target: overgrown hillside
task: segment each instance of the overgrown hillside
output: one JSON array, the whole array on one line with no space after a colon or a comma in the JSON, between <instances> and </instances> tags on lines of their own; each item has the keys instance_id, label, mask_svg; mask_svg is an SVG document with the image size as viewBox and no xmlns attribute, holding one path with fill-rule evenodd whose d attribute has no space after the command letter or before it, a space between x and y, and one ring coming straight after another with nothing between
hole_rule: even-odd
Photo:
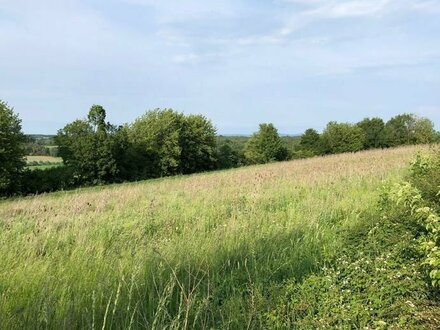
<instances>
[{"instance_id":1,"label":"overgrown hillside","mask_svg":"<svg viewBox=\"0 0 440 330\"><path fill-rule=\"evenodd\" d=\"M144 328L161 329L328 328L437 328L439 307L418 264L419 253L415 246L413 228L384 219L379 206L381 187L386 183L399 182L406 175L409 162L421 147L403 147L397 149L369 151L286 162L190 176L56 193L0 202L0 326L5 329L140 329Z\"/></svg>"}]
</instances>

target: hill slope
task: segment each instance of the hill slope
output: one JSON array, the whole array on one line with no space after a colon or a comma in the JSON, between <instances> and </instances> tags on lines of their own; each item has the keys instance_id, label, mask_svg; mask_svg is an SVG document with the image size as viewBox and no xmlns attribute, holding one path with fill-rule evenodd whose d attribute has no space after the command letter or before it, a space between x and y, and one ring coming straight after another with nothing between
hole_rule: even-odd
<instances>
[{"instance_id":1,"label":"hill slope","mask_svg":"<svg viewBox=\"0 0 440 330\"><path fill-rule=\"evenodd\" d=\"M380 326L388 314L365 313L357 320L352 319L350 313L335 309L326 311L319 301L312 303L311 297L322 294L321 299L337 299L319 291L323 275L328 276L322 266L342 262L339 258L345 256L347 265L357 261L357 256L350 253L353 249L380 252L393 244L376 245L376 236L362 244L356 238L376 227L379 216L377 209L378 191L385 181L400 180L418 147L406 147L392 150L372 151L243 168L234 170L53 194L0 202L0 324L9 329L62 328L260 328L319 327L354 324L358 326ZM425 318L410 319L415 312L385 300L373 308L386 311L391 304L397 316L409 316L401 321L426 326L432 321ZM344 289L336 286L334 294L343 296ZM314 315L321 315L322 323L313 323ZM405 238L405 228L395 232ZM292 301L292 294L305 300ZM426 301L422 286L419 296ZM392 236L386 229L380 235ZM365 292L371 283L364 283ZM338 321L331 324L330 316Z\"/></svg>"}]
</instances>

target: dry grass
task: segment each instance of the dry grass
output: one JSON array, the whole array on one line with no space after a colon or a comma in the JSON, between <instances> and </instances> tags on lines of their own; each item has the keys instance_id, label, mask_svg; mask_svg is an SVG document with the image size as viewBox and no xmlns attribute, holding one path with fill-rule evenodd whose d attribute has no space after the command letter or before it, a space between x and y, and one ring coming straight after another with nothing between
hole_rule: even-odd
<instances>
[{"instance_id":1,"label":"dry grass","mask_svg":"<svg viewBox=\"0 0 440 330\"><path fill-rule=\"evenodd\" d=\"M101 327L103 323L114 328L138 327L202 328L217 327L232 328L246 324L255 326L258 303L267 290L288 278L301 278L315 269L324 251L335 247L338 242L337 233L339 229L356 221L361 213L374 207L378 189L386 179L400 178L409 161L420 147L405 147L391 150L380 150L324 157L180 177L51 194L0 202L0 322L11 328L27 328L38 327L59 328L71 323L71 328Z\"/></svg>"},{"instance_id":2,"label":"dry grass","mask_svg":"<svg viewBox=\"0 0 440 330\"><path fill-rule=\"evenodd\" d=\"M62 162L62 158L58 157L48 156L26 156L26 159L28 163L31 162L47 162L56 163L60 163Z\"/></svg>"}]
</instances>

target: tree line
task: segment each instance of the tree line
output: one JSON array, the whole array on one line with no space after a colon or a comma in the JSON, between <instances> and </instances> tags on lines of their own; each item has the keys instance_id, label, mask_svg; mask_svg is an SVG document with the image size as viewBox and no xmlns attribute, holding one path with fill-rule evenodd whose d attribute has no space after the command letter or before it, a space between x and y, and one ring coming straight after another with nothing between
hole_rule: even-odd
<instances>
[{"instance_id":1,"label":"tree line","mask_svg":"<svg viewBox=\"0 0 440 330\"><path fill-rule=\"evenodd\" d=\"M273 124L269 123L260 124L259 130L249 137L243 138L239 144L231 138L219 139L215 128L210 120L201 115L186 115L171 109L159 109L148 111L132 123L119 126L106 122L106 110L101 105L92 105L86 118L76 120L59 130L54 140L58 154L63 160L64 166L41 170L26 170L25 156L30 152L25 148L27 140L21 129L21 121L8 104L0 100L0 197L19 194L31 194L68 189L76 187L133 181L222 169L331 154L357 151L375 148L385 148L408 144L431 143L439 140L439 134L435 132L433 123L428 119L409 114L398 115L386 122L379 118L367 118L356 124L330 122L320 135L315 129L307 129L301 137L291 141L299 141L289 148L285 138L281 137Z\"/></svg>"}]
</instances>

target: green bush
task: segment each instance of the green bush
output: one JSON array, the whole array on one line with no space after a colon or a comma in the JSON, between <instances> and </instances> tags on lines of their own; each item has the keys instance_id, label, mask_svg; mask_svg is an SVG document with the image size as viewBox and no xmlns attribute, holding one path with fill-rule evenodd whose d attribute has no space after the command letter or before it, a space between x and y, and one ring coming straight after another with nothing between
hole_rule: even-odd
<instances>
[{"instance_id":1,"label":"green bush","mask_svg":"<svg viewBox=\"0 0 440 330\"><path fill-rule=\"evenodd\" d=\"M418 308L423 309L429 299L429 292L425 289L424 277L419 264L420 254L417 241L414 240L414 232L411 224L395 222L396 218L377 219L377 214L364 214L358 223L341 233L346 242L329 254L333 254L319 272L309 275L303 282L290 280L283 286L277 305L265 314L265 328L270 329L386 329L390 328L403 329L423 329L428 317L417 313Z\"/></svg>"},{"instance_id":2,"label":"green bush","mask_svg":"<svg viewBox=\"0 0 440 330\"><path fill-rule=\"evenodd\" d=\"M405 220L410 222L417 230L419 235L418 242L421 250L424 254L422 265L425 267L433 287L439 290L440 286L440 218L439 214L440 208L440 152L437 151L428 155L418 155L411 165L411 171L409 177L410 182L406 182L392 186L382 200L382 205L385 209L388 216L398 217L400 221Z\"/></svg>"},{"instance_id":3,"label":"green bush","mask_svg":"<svg viewBox=\"0 0 440 330\"><path fill-rule=\"evenodd\" d=\"M63 190L71 189L76 187L73 173L71 168L63 166L58 166L45 169L40 169L28 170L24 172L22 179L22 189L21 193L25 195L35 194Z\"/></svg>"},{"instance_id":4,"label":"green bush","mask_svg":"<svg viewBox=\"0 0 440 330\"><path fill-rule=\"evenodd\" d=\"M423 198L429 203L431 207L438 208L440 205L440 199L438 193L440 189L440 151L436 151L426 155L418 154L416 158L411 165L411 170L410 181L420 192Z\"/></svg>"}]
</instances>

